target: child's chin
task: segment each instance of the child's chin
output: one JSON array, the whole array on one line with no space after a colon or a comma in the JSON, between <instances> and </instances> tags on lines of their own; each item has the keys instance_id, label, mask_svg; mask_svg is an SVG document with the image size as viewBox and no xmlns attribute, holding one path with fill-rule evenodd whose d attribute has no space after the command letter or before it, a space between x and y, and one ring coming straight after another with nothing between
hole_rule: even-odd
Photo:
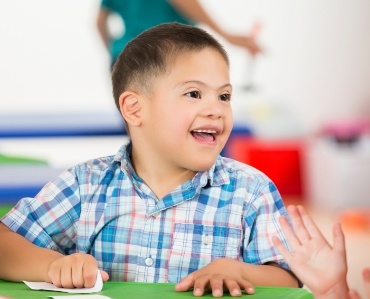
<instances>
[{"instance_id":1,"label":"child's chin","mask_svg":"<svg viewBox=\"0 0 370 299\"><path fill-rule=\"evenodd\" d=\"M198 163L195 167L194 171L198 172L202 171L206 171L210 169L213 165L215 161L216 160L211 160L213 161L209 161L202 163Z\"/></svg>"}]
</instances>

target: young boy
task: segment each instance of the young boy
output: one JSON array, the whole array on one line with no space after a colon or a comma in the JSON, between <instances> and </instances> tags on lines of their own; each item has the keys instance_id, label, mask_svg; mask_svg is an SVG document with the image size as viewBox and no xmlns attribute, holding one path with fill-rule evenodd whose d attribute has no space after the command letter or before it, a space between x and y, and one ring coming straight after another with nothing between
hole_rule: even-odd
<instances>
[{"instance_id":1,"label":"young boy","mask_svg":"<svg viewBox=\"0 0 370 299\"><path fill-rule=\"evenodd\" d=\"M150 28L130 42L118 58L112 73L113 91L116 104L126 123L131 142L120 149L116 155L88 161L64 172L56 179L46 185L36 197L22 199L11 212L2 219L0 225L0 279L17 280L47 281L63 287L91 287L95 282L98 269L102 272L103 280L177 283L175 291L186 291L192 288L194 295L200 296L207 290L218 298L226 289L233 296L240 296L242 291L253 293L253 285L263 285L297 287L299 283L271 241L272 234L284 238L278 220L280 216L288 216L279 193L273 183L263 174L250 166L219 156L230 134L233 122L230 101L232 90L229 77L229 64L227 54L219 43L205 31L192 26L169 23Z\"/></svg>"}]
</instances>

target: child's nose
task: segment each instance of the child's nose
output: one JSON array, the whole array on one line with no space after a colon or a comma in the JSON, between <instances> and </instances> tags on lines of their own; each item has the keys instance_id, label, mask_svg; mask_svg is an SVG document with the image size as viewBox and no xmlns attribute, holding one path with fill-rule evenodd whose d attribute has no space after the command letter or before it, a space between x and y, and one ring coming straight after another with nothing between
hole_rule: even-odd
<instances>
[{"instance_id":1,"label":"child's nose","mask_svg":"<svg viewBox=\"0 0 370 299\"><path fill-rule=\"evenodd\" d=\"M223 111L221 103L218 98L217 98L209 101L207 104L206 110L205 110L208 117L212 117L217 118L221 117L223 115Z\"/></svg>"}]
</instances>

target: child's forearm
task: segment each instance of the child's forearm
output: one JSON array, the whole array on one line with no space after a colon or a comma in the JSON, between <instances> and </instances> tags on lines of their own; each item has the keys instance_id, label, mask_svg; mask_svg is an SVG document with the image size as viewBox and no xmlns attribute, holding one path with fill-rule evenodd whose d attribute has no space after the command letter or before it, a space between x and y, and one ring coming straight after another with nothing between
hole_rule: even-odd
<instances>
[{"instance_id":1,"label":"child's forearm","mask_svg":"<svg viewBox=\"0 0 370 299\"><path fill-rule=\"evenodd\" d=\"M12 281L20 281L24 280L35 281L47 281L47 275L50 263L54 260L62 256L60 253L34 245L23 237L13 232L3 224L0 222L0 279Z\"/></svg>"},{"instance_id":2,"label":"child's forearm","mask_svg":"<svg viewBox=\"0 0 370 299\"><path fill-rule=\"evenodd\" d=\"M270 286L293 287L299 287L298 280L287 271L277 266L271 265L256 265L243 263L242 269L243 277L254 285L257 286Z\"/></svg>"}]
</instances>

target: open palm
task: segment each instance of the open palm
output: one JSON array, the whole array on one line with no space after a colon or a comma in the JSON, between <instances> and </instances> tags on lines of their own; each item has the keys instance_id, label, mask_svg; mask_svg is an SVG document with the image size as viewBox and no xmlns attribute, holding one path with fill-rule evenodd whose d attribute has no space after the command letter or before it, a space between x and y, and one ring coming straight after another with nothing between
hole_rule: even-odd
<instances>
[{"instance_id":1,"label":"open palm","mask_svg":"<svg viewBox=\"0 0 370 299\"><path fill-rule=\"evenodd\" d=\"M344 236L339 223L333 227L333 246L330 245L302 206L289 206L288 209L293 225L294 231L285 217L280 218L280 222L284 233L291 248L290 252L277 237L273 237L273 242L290 266L292 270L317 297L324 295L336 288L346 289L349 287L342 285L346 280L347 267Z\"/></svg>"}]
</instances>

